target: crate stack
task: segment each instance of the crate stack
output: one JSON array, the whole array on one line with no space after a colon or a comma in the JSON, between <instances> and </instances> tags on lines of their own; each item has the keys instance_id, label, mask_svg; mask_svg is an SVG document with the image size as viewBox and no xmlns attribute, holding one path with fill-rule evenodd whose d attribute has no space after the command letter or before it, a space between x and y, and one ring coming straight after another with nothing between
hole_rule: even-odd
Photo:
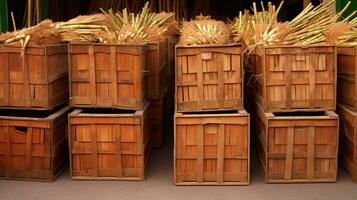
<instances>
[{"instance_id":1,"label":"crate stack","mask_svg":"<svg viewBox=\"0 0 357 200\"><path fill-rule=\"evenodd\" d=\"M257 140L257 147L258 157L267 183L323 182L335 182L337 177L338 161L338 146L339 116L335 113L336 105L336 81L337 77L336 66L336 46L278 46L258 47L250 57L253 68L253 74L250 78L254 84L254 97L256 101L254 120L256 124L255 133Z\"/></svg>"},{"instance_id":2,"label":"crate stack","mask_svg":"<svg viewBox=\"0 0 357 200\"><path fill-rule=\"evenodd\" d=\"M29 46L24 50L21 45L8 45L2 44L0 47L0 179L30 180L51 182L65 169L68 164L67 116L71 108L67 106L68 100L68 78L67 45Z\"/></svg>"},{"instance_id":3,"label":"crate stack","mask_svg":"<svg viewBox=\"0 0 357 200\"><path fill-rule=\"evenodd\" d=\"M148 91L146 87L148 74L152 71L148 70L147 57L150 46L146 44L140 45L130 45L87 43L70 43L69 48L70 90L70 104L78 109L69 114L70 172L72 179L77 180L141 180L145 178L145 168L151 155L149 111Z\"/></svg>"},{"instance_id":4,"label":"crate stack","mask_svg":"<svg viewBox=\"0 0 357 200\"><path fill-rule=\"evenodd\" d=\"M342 165L349 173L352 177L354 181L357 181L357 113L357 94L356 96L357 88L357 82L356 84L357 76L357 46L342 46L337 48L338 62L338 104L337 111L339 115L341 120L340 125L340 160Z\"/></svg>"},{"instance_id":5,"label":"crate stack","mask_svg":"<svg viewBox=\"0 0 357 200\"><path fill-rule=\"evenodd\" d=\"M174 182L178 185L249 185L250 147L249 114L243 109L243 71L241 54L243 50L241 44L224 45L184 46L176 46L175 89L174 145Z\"/></svg>"}]
</instances>

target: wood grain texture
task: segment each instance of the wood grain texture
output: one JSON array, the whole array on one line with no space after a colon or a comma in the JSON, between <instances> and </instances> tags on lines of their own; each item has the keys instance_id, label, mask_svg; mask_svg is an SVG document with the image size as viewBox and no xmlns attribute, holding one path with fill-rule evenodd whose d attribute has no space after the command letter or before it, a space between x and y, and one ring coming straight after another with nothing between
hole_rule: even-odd
<instances>
[{"instance_id":1,"label":"wood grain texture","mask_svg":"<svg viewBox=\"0 0 357 200\"><path fill-rule=\"evenodd\" d=\"M123 109L140 110L145 106L147 100L146 81L147 76L145 74L146 70L146 55L147 45L118 45L96 44L69 44L70 88L70 102L72 106L81 107L110 107Z\"/></svg>"},{"instance_id":2,"label":"wood grain texture","mask_svg":"<svg viewBox=\"0 0 357 200\"><path fill-rule=\"evenodd\" d=\"M337 83L338 88L337 91L338 103L349 107L352 111L357 112L357 86L356 82L357 78L357 46L351 46L349 47L337 47L337 61L338 85Z\"/></svg>"},{"instance_id":3,"label":"wood grain texture","mask_svg":"<svg viewBox=\"0 0 357 200\"><path fill-rule=\"evenodd\" d=\"M149 142L151 131L149 116L149 104L147 104L142 111L136 111L132 113L121 114L111 113L93 113L78 109L69 114L69 127L71 175L72 179L77 180L143 180L145 177L145 168L150 157L151 153L151 146Z\"/></svg>"},{"instance_id":4,"label":"wood grain texture","mask_svg":"<svg viewBox=\"0 0 357 200\"><path fill-rule=\"evenodd\" d=\"M266 112L282 112L305 111L322 111L329 110L333 111L336 109L337 65L336 47L327 45L323 46L311 46L307 47L293 46L260 47L252 54L250 59L253 73L250 77L250 83L254 85L256 93L257 100Z\"/></svg>"},{"instance_id":5,"label":"wood grain texture","mask_svg":"<svg viewBox=\"0 0 357 200\"><path fill-rule=\"evenodd\" d=\"M21 46L9 45L2 44L0 47L0 61L1 65L0 70L0 107L4 108L19 109L23 108L37 110L50 110L57 106L62 104L67 101L69 97L68 76L68 64L67 45L37 46L28 46L23 56L21 56Z\"/></svg>"},{"instance_id":6,"label":"wood grain texture","mask_svg":"<svg viewBox=\"0 0 357 200\"><path fill-rule=\"evenodd\" d=\"M330 111L309 115L294 114L288 115L278 115L274 113L264 112L264 108L257 104L254 118L256 123L255 136L257 140L257 149L258 155L264 174L266 183L270 183L325 182L336 182L337 178L337 168L338 170L337 159L338 155L339 119L337 115L329 113Z\"/></svg>"},{"instance_id":7,"label":"wood grain texture","mask_svg":"<svg viewBox=\"0 0 357 200\"><path fill-rule=\"evenodd\" d=\"M242 45L238 44L233 45L226 45L220 46L216 45L191 47L187 46L176 46L176 79L175 102L177 112L207 111L218 110L238 110L243 108L243 86L242 82L243 78L243 70L241 60Z\"/></svg>"},{"instance_id":8,"label":"wood grain texture","mask_svg":"<svg viewBox=\"0 0 357 200\"><path fill-rule=\"evenodd\" d=\"M7 179L28 180L52 182L62 171L66 169L68 162L67 122L67 115L70 110L70 107L66 107L54 112L47 111L51 114L46 114L42 117L36 116L27 111L27 117L18 116L16 115L17 111L11 111L14 115L0 115L0 130L1 134L0 139L0 179Z\"/></svg>"},{"instance_id":9,"label":"wood grain texture","mask_svg":"<svg viewBox=\"0 0 357 200\"><path fill-rule=\"evenodd\" d=\"M249 185L250 161L250 142L249 119L249 114L243 111L230 114L187 114L175 113L174 160L174 180L176 185Z\"/></svg>"},{"instance_id":10,"label":"wood grain texture","mask_svg":"<svg viewBox=\"0 0 357 200\"><path fill-rule=\"evenodd\" d=\"M357 113L351 110L347 107L342 105L338 105L337 110L338 115L339 113L340 119L340 162L342 165L352 177L353 181L357 181Z\"/></svg>"}]
</instances>

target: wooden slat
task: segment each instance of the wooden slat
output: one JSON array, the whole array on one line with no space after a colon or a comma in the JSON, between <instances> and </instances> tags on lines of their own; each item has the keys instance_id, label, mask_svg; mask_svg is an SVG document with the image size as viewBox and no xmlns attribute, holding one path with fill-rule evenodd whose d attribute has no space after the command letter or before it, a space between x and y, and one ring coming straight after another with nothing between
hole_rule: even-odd
<instances>
[{"instance_id":1,"label":"wooden slat","mask_svg":"<svg viewBox=\"0 0 357 200\"><path fill-rule=\"evenodd\" d=\"M309 69L309 90L310 97L309 99L310 103L310 107L312 110L315 106L316 93L315 89L316 79L316 71L317 63L316 59L317 55L315 54L313 54L309 56L308 61L309 64L307 65Z\"/></svg>"},{"instance_id":2,"label":"wooden slat","mask_svg":"<svg viewBox=\"0 0 357 200\"><path fill-rule=\"evenodd\" d=\"M28 60L28 56L25 51L27 50L24 50L24 55L22 57L22 61L23 79L23 88L22 92L24 92L25 101L26 107L31 107L31 90L29 82L29 77Z\"/></svg>"},{"instance_id":3,"label":"wooden slat","mask_svg":"<svg viewBox=\"0 0 357 200\"><path fill-rule=\"evenodd\" d=\"M26 133L26 178L30 178L31 174L30 172L32 169L32 138L33 130L32 128L28 128Z\"/></svg>"},{"instance_id":4,"label":"wooden slat","mask_svg":"<svg viewBox=\"0 0 357 200\"><path fill-rule=\"evenodd\" d=\"M95 60L94 47L95 46L91 45L88 47L89 61L89 69L90 85L89 83L90 91L91 103L92 105L96 105L97 103L96 83L96 79L95 64Z\"/></svg>"},{"instance_id":5,"label":"wooden slat","mask_svg":"<svg viewBox=\"0 0 357 200\"><path fill-rule=\"evenodd\" d=\"M93 168L92 172L92 176L94 177L98 177L98 150L97 139L96 126L97 125L94 124L90 125L91 136L92 150L92 168Z\"/></svg>"},{"instance_id":6,"label":"wooden slat","mask_svg":"<svg viewBox=\"0 0 357 200\"><path fill-rule=\"evenodd\" d=\"M5 146L6 144L5 153L5 176L7 177L11 177L12 164L11 159L11 154L12 156L11 149L11 143L10 130L9 126L6 126L5 131L7 131L3 134L5 134L5 142L6 140Z\"/></svg>"},{"instance_id":7,"label":"wooden slat","mask_svg":"<svg viewBox=\"0 0 357 200\"><path fill-rule=\"evenodd\" d=\"M307 179L314 179L315 163L315 128L313 127L309 127L308 131L307 140Z\"/></svg>"},{"instance_id":8,"label":"wooden slat","mask_svg":"<svg viewBox=\"0 0 357 200\"><path fill-rule=\"evenodd\" d=\"M115 133L116 139L116 147L117 169L117 176L119 177L123 177L123 173L122 158L121 138L120 126L121 125L114 125L113 130L114 135Z\"/></svg>"},{"instance_id":9,"label":"wooden slat","mask_svg":"<svg viewBox=\"0 0 357 200\"><path fill-rule=\"evenodd\" d=\"M203 108L204 95L203 84L201 84L203 81L203 73L202 69L203 65L205 65L208 63L202 59L200 54L196 56L196 59L198 67L196 67L197 73L197 85L198 99L197 106L199 110L202 110ZM188 67L190 67L189 65Z\"/></svg>"},{"instance_id":10,"label":"wooden slat","mask_svg":"<svg viewBox=\"0 0 357 200\"><path fill-rule=\"evenodd\" d=\"M197 132L197 168L197 181L198 183L202 183L204 181L203 177L203 173L204 167L203 168L204 157L203 159L204 153L204 126L202 125L198 125Z\"/></svg>"},{"instance_id":11,"label":"wooden slat","mask_svg":"<svg viewBox=\"0 0 357 200\"><path fill-rule=\"evenodd\" d=\"M289 53L287 56L286 54L286 59L288 59L288 63L290 64L286 64L284 67L286 68L286 99L285 98L286 103L285 107L286 109L290 109L292 105L292 87L291 67L290 62L291 64L291 56Z\"/></svg>"},{"instance_id":12,"label":"wooden slat","mask_svg":"<svg viewBox=\"0 0 357 200\"><path fill-rule=\"evenodd\" d=\"M222 59L222 64L218 64L217 69L218 67L218 74L217 76L218 82L217 86L218 85L217 89L218 95L217 99L218 101L218 107L220 108L224 108L224 99L225 101L224 94L224 70L223 61Z\"/></svg>"},{"instance_id":13,"label":"wooden slat","mask_svg":"<svg viewBox=\"0 0 357 200\"><path fill-rule=\"evenodd\" d=\"M217 177L217 183L223 183L224 181L224 154L225 136L225 126L222 124L220 124L218 128L218 133L217 154L217 167L216 171Z\"/></svg>"},{"instance_id":14,"label":"wooden slat","mask_svg":"<svg viewBox=\"0 0 357 200\"><path fill-rule=\"evenodd\" d=\"M287 144L286 151L287 151L286 155L285 166L285 170L284 179L287 180L291 180L292 178L292 174L293 158L293 154L294 146L293 148L294 142L294 129L293 127L289 127L288 129L287 136Z\"/></svg>"},{"instance_id":15,"label":"wooden slat","mask_svg":"<svg viewBox=\"0 0 357 200\"><path fill-rule=\"evenodd\" d=\"M111 68L111 78L112 76L111 83L112 101L112 105L117 106L118 106L118 98L117 91L118 93L117 84L118 86L117 79L117 67L116 52L116 48L115 46L111 46L110 49L110 54L111 62L110 60Z\"/></svg>"},{"instance_id":16,"label":"wooden slat","mask_svg":"<svg viewBox=\"0 0 357 200\"><path fill-rule=\"evenodd\" d=\"M9 104L10 95L9 92L10 87L9 80L9 75L10 77L9 70L9 58L8 54L5 56L6 55L2 55L6 58L2 66L3 68L3 86L3 91L4 105L8 106Z\"/></svg>"}]
</instances>

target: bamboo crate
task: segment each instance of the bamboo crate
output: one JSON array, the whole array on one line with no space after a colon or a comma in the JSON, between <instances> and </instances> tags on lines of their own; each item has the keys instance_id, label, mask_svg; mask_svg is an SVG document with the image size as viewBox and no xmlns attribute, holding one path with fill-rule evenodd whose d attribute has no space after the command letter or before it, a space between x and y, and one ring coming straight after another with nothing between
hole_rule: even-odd
<instances>
[{"instance_id":1,"label":"bamboo crate","mask_svg":"<svg viewBox=\"0 0 357 200\"><path fill-rule=\"evenodd\" d=\"M57 111L39 111L17 110L0 110L0 179L32 180L41 181L46 181L50 182L55 180L59 176L61 172L65 170L68 164L68 152L67 129L67 117L70 107L65 107Z\"/></svg>"},{"instance_id":2,"label":"bamboo crate","mask_svg":"<svg viewBox=\"0 0 357 200\"><path fill-rule=\"evenodd\" d=\"M163 144L164 134L167 130L167 125L169 122L169 105L170 107L168 94L165 91L164 93L159 100L152 100L150 104L150 114L151 134L150 141L153 148L161 148Z\"/></svg>"},{"instance_id":3,"label":"bamboo crate","mask_svg":"<svg viewBox=\"0 0 357 200\"><path fill-rule=\"evenodd\" d=\"M258 104L256 115L256 138L258 138L257 147L258 156L262 167L265 178L265 182L270 183L327 182L336 182L338 166L337 162L338 152L338 141L339 119L337 114L332 111L300 113L272 113L264 112L262 107Z\"/></svg>"},{"instance_id":4,"label":"bamboo crate","mask_svg":"<svg viewBox=\"0 0 357 200\"><path fill-rule=\"evenodd\" d=\"M143 180L145 177L145 170L151 154L151 147L149 142L150 134L149 112L147 104L142 111L116 110L102 109L78 109L69 114L69 132L70 154L70 173L73 180Z\"/></svg>"},{"instance_id":5,"label":"bamboo crate","mask_svg":"<svg viewBox=\"0 0 357 200\"><path fill-rule=\"evenodd\" d=\"M357 112L357 83L356 85L357 75L356 71L357 69L357 46L351 46L347 47L337 47L337 60L338 85L337 83L338 88L337 93L338 98L338 102L347 106L355 112Z\"/></svg>"},{"instance_id":6,"label":"bamboo crate","mask_svg":"<svg viewBox=\"0 0 357 200\"><path fill-rule=\"evenodd\" d=\"M229 45L185 46L176 46L176 88L175 92L176 110L178 112L184 112L222 110L236 110L243 109L243 86L242 82L243 78L243 72L241 60L241 55L242 49L241 44L233 44Z\"/></svg>"},{"instance_id":7,"label":"bamboo crate","mask_svg":"<svg viewBox=\"0 0 357 200\"><path fill-rule=\"evenodd\" d=\"M147 84L147 88L148 98L154 100L160 98L163 92L167 89L168 83L169 74L168 59L168 41L166 38L165 40L158 42L148 44L148 49L146 53L146 60L148 72Z\"/></svg>"},{"instance_id":8,"label":"bamboo crate","mask_svg":"<svg viewBox=\"0 0 357 200\"><path fill-rule=\"evenodd\" d=\"M59 105L67 101L69 96L68 87L68 66L67 45L35 46L28 46L24 52L24 56L21 56L22 50L22 46L8 45L1 44L0 47L0 107L4 108L17 109L24 108L38 110L50 110Z\"/></svg>"},{"instance_id":9,"label":"bamboo crate","mask_svg":"<svg viewBox=\"0 0 357 200\"><path fill-rule=\"evenodd\" d=\"M337 111L340 117L340 153L340 161L343 166L349 173L354 181L357 181L357 113L352 111L348 108L342 105L337 106Z\"/></svg>"},{"instance_id":10,"label":"bamboo crate","mask_svg":"<svg viewBox=\"0 0 357 200\"><path fill-rule=\"evenodd\" d=\"M97 44L69 44L70 82L70 101L72 106L81 107L102 107L126 109L141 110L145 104L147 96L145 82L147 69L145 65L146 49L146 45L119 45Z\"/></svg>"},{"instance_id":11,"label":"bamboo crate","mask_svg":"<svg viewBox=\"0 0 357 200\"><path fill-rule=\"evenodd\" d=\"M174 180L177 185L248 185L250 174L250 142L249 119L249 115L244 109L226 114L189 114L175 113L174 160Z\"/></svg>"},{"instance_id":12,"label":"bamboo crate","mask_svg":"<svg viewBox=\"0 0 357 200\"><path fill-rule=\"evenodd\" d=\"M334 111L336 108L336 81L337 77L336 66L336 50L335 46L311 46L307 47L293 46L283 46L261 47L255 51L253 59L253 68L256 85L257 100L266 112L281 112L304 111L321 111L330 110Z\"/></svg>"}]
</instances>

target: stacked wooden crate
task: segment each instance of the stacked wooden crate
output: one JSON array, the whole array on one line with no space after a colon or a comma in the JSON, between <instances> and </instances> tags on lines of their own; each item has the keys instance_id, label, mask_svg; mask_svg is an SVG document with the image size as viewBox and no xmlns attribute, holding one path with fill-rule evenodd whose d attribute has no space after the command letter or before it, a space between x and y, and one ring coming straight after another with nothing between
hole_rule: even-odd
<instances>
[{"instance_id":1,"label":"stacked wooden crate","mask_svg":"<svg viewBox=\"0 0 357 200\"><path fill-rule=\"evenodd\" d=\"M176 46L175 95L175 104L176 110L174 122L174 182L178 185L245 185L249 184L249 145L250 147L249 115L243 108L243 72L241 55L242 51L242 46L238 44L226 45L186 46Z\"/></svg>"},{"instance_id":2,"label":"stacked wooden crate","mask_svg":"<svg viewBox=\"0 0 357 200\"><path fill-rule=\"evenodd\" d=\"M70 109L66 104L68 101L68 76L67 45L35 46L29 46L24 50L21 46L9 45L0 45L0 178L24 180L52 181L64 170L68 163L67 120L67 114Z\"/></svg>"},{"instance_id":3,"label":"stacked wooden crate","mask_svg":"<svg viewBox=\"0 0 357 200\"><path fill-rule=\"evenodd\" d=\"M145 178L145 169L151 154L152 147L161 147L163 131L165 101L167 93L169 79L168 44L169 38L161 41L140 45L96 44L69 44L70 79L70 101L71 105L78 108L69 115L69 127L71 174L72 178L78 180L141 180Z\"/></svg>"},{"instance_id":4,"label":"stacked wooden crate","mask_svg":"<svg viewBox=\"0 0 357 200\"><path fill-rule=\"evenodd\" d=\"M343 47L338 47L337 51L338 57L338 62L337 66L338 70L338 106L337 111L340 116L341 120L340 127L340 147L341 163L348 172L352 176L353 180L357 181L357 113L357 103L356 99L357 87L356 79L357 73L357 46L345 46Z\"/></svg>"},{"instance_id":5,"label":"stacked wooden crate","mask_svg":"<svg viewBox=\"0 0 357 200\"><path fill-rule=\"evenodd\" d=\"M144 180L146 163L149 159L151 150L149 141L150 133L148 92L146 88L148 70L146 66L148 45L90 44L69 44L70 86L70 104L78 109L69 114L70 172L72 179L79 180Z\"/></svg>"},{"instance_id":6,"label":"stacked wooden crate","mask_svg":"<svg viewBox=\"0 0 357 200\"><path fill-rule=\"evenodd\" d=\"M273 46L271 47L259 47L251 57L252 75L250 79L253 84L254 96L256 100L254 120L257 124L254 135L258 139L257 143L258 155L265 177L265 182L272 183L315 182L336 182L337 168L339 118L335 112L336 106L336 48L332 46Z\"/></svg>"}]
</instances>

